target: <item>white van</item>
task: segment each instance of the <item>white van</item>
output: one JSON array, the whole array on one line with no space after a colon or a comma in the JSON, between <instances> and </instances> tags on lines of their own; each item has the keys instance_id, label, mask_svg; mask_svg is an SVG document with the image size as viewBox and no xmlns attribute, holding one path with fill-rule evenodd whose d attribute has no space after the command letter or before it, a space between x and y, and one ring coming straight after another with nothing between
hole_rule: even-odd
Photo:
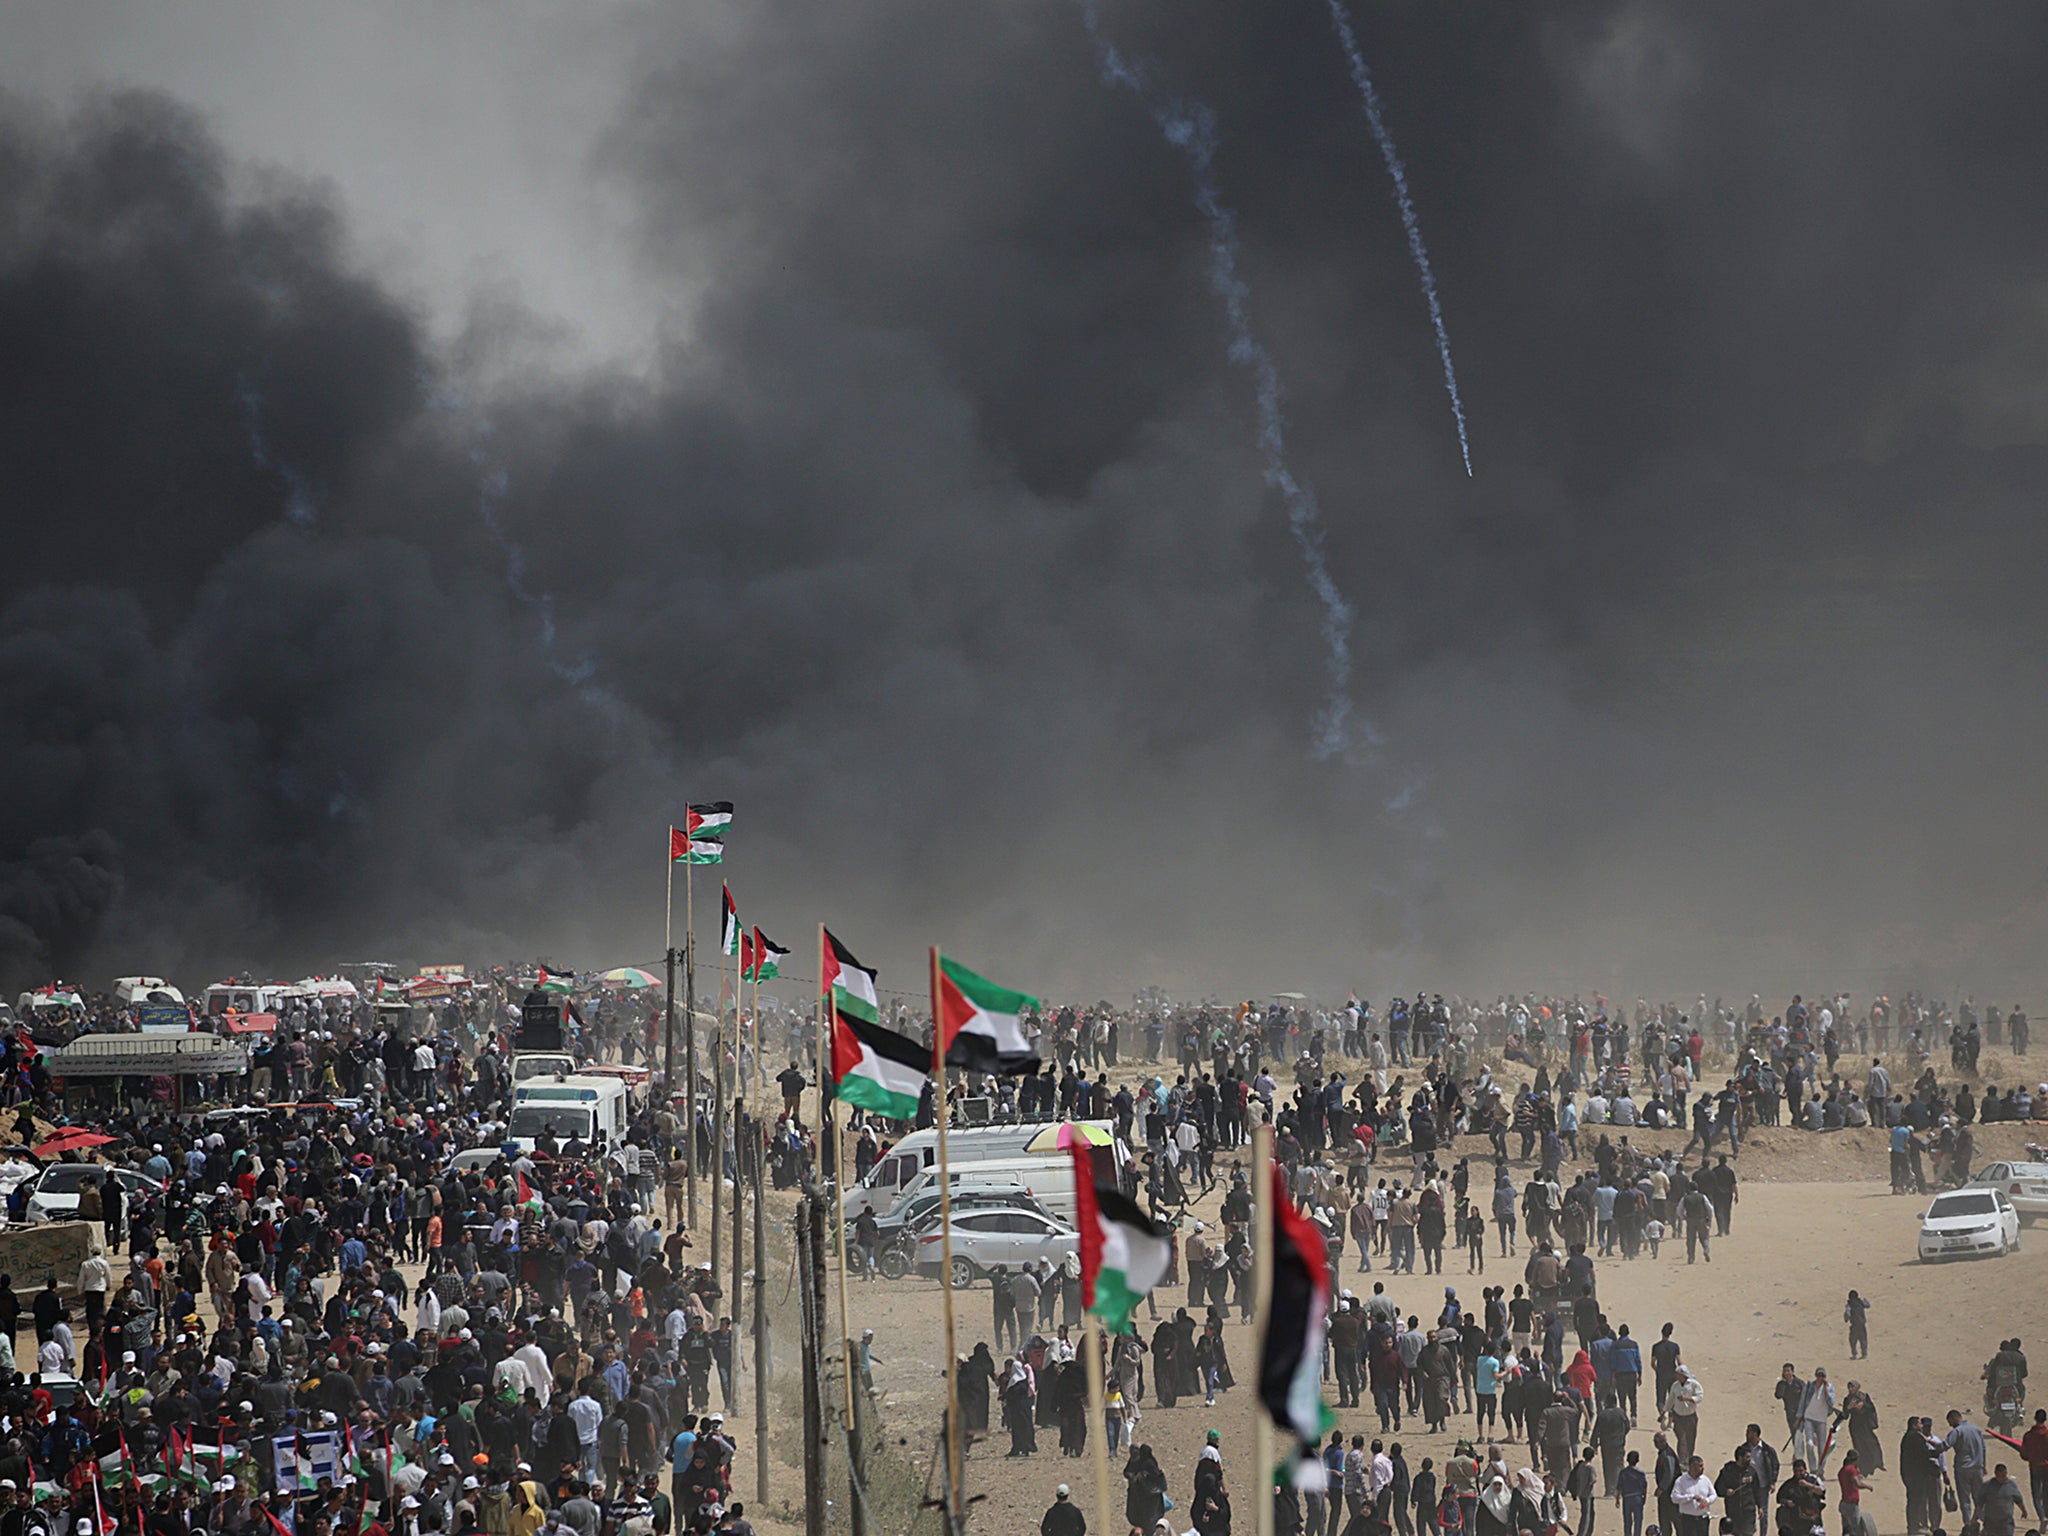
<instances>
[{"instance_id":1,"label":"white van","mask_svg":"<svg viewBox=\"0 0 2048 1536\"><path fill-rule=\"evenodd\" d=\"M865 1210L885 1211L895 1203L914 1176L937 1163L937 1131L929 1129L911 1132L889 1147L861 1181L846 1189L842 1197L842 1219L851 1221ZM1043 1123L1025 1126L973 1127L948 1131L948 1164L956 1173L963 1165L993 1161L1037 1160L1049 1156L1065 1158L1066 1153L1032 1154L1025 1151L1030 1143L1057 1128ZM1122 1161L1121 1149L1097 1148L1098 1154L1112 1151L1111 1172ZM1086 1123L1114 1135L1114 1121L1103 1120Z\"/></svg>"},{"instance_id":2,"label":"white van","mask_svg":"<svg viewBox=\"0 0 2048 1536\"><path fill-rule=\"evenodd\" d=\"M530 1079L516 1086L506 1138L530 1154L544 1131L551 1131L557 1143L565 1144L573 1137L592 1149L619 1146L630 1119L627 1085L615 1078L570 1076Z\"/></svg>"},{"instance_id":3,"label":"white van","mask_svg":"<svg viewBox=\"0 0 2048 1536\"><path fill-rule=\"evenodd\" d=\"M244 1014L267 1013L284 1018L295 1003L308 1000L310 995L299 986L273 983L223 982L208 987L205 994L205 1012L210 1016L219 1016L231 1010Z\"/></svg>"}]
</instances>

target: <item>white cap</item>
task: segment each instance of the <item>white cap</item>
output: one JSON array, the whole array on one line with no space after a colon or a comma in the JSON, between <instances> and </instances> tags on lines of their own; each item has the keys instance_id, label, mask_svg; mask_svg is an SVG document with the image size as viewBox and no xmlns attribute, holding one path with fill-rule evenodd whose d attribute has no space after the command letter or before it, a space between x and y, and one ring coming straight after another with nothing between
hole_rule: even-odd
<instances>
[{"instance_id":1,"label":"white cap","mask_svg":"<svg viewBox=\"0 0 2048 1536\"><path fill-rule=\"evenodd\" d=\"M456 1465L455 1459L451 1454L444 1451L438 1458L437 1465L446 1466L452 1466Z\"/></svg>"},{"instance_id":2,"label":"white cap","mask_svg":"<svg viewBox=\"0 0 2048 1536\"><path fill-rule=\"evenodd\" d=\"M399 1508L404 1509L415 1509L420 1507L418 1499L409 1493L401 1497Z\"/></svg>"},{"instance_id":3,"label":"white cap","mask_svg":"<svg viewBox=\"0 0 2048 1536\"><path fill-rule=\"evenodd\" d=\"M137 1354L133 1351L124 1351L122 1358L123 1364L134 1363L137 1359Z\"/></svg>"},{"instance_id":4,"label":"white cap","mask_svg":"<svg viewBox=\"0 0 2048 1536\"><path fill-rule=\"evenodd\" d=\"M466 1490L479 1488L480 1484L478 1478L472 1474L464 1478L462 1487Z\"/></svg>"},{"instance_id":5,"label":"white cap","mask_svg":"<svg viewBox=\"0 0 2048 1536\"><path fill-rule=\"evenodd\" d=\"M1056 1497L1063 1499L1069 1497L1070 1493L1070 1489L1067 1484L1063 1483L1056 1486Z\"/></svg>"}]
</instances>

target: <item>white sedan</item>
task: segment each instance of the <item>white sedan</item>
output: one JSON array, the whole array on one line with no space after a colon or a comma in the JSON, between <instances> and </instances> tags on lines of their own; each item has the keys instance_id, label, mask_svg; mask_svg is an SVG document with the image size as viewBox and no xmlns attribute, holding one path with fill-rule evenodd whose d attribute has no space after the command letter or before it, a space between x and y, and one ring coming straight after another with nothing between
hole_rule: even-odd
<instances>
[{"instance_id":1,"label":"white sedan","mask_svg":"<svg viewBox=\"0 0 2048 1536\"><path fill-rule=\"evenodd\" d=\"M136 1170L91 1163L53 1163L46 1168L34 1185L24 1213L27 1223L76 1219L82 1187L89 1180L96 1180L102 1184L110 1177L118 1180L130 1198L143 1193L161 1193L161 1185Z\"/></svg>"},{"instance_id":2,"label":"white sedan","mask_svg":"<svg viewBox=\"0 0 2048 1536\"><path fill-rule=\"evenodd\" d=\"M2004 1192L1975 1186L1938 1195L1923 1216L1918 1242L1918 1256L1923 1262L1946 1257L2002 1256L2019 1249L2019 1215Z\"/></svg>"},{"instance_id":3,"label":"white sedan","mask_svg":"<svg viewBox=\"0 0 2048 1536\"><path fill-rule=\"evenodd\" d=\"M952 1283L957 1289L972 1285L978 1277L998 1264L1013 1272L1025 1263L1044 1259L1059 1264L1069 1252L1078 1251L1078 1232L1039 1212L1013 1207L994 1210L972 1211L954 1216L951 1226L952 1248ZM941 1231L936 1227L921 1237L918 1249L918 1271L937 1278L942 1266Z\"/></svg>"},{"instance_id":4,"label":"white sedan","mask_svg":"<svg viewBox=\"0 0 2048 1536\"><path fill-rule=\"evenodd\" d=\"M2003 1192L2018 1212L2023 1225L2048 1214L2048 1163L2029 1161L1991 1163L1970 1181L1970 1188L1989 1188Z\"/></svg>"}]
</instances>

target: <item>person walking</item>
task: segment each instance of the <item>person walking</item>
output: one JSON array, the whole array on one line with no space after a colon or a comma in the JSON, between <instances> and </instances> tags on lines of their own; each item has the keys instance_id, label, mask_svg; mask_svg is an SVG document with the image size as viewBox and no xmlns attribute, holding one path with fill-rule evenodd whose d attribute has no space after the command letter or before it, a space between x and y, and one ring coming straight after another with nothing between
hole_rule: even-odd
<instances>
[{"instance_id":1,"label":"person walking","mask_svg":"<svg viewBox=\"0 0 2048 1536\"><path fill-rule=\"evenodd\" d=\"M1839 1508L1842 1525L1842 1536L1863 1536L1860 1502L1860 1494L1871 1486L1862 1473L1858 1453L1851 1449L1845 1456L1837 1474Z\"/></svg>"},{"instance_id":2,"label":"person walking","mask_svg":"<svg viewBox=\"0 0 2048 1536\"><path fill-rule=\"evenodd\" d=\"M1869 1301L1861 1296L1857 1290L1850 1289L1844 1308L1844 1320L1848 1327L1848 1342L1850 1359L1867 1358L1869 1353L1868 1326L1867 1320L1870 1307Z\"/></svg>"},{"instance_id":3,"label":"person walking","mask_svg":"<svg viewBox=\"0 0 2048 1536\"><path fill-rule=\"evenodd\" d=\"M2037 1522L2045 1518L2041 1511L2048 1508L2048 1409L2037 1409L2033 1423L2022 1439L2019 1450L2021 1457L2029 1466L2031 1500Z\"/></svg>"},{"instance_id":4,"label":"person walking","mask_svg":"<svg viewBox=\"0 0 2048 1536\"><path fill-rule=\"evenodd\" d=\"M1576 1501L1578 1508L1577 1536L1593 1536L1595 1513L1598 1501L1599 1481L1594 1463L1595 1447L1587 1446L1571 1469L1564 1490Z\"/></svg>"},{"instance_id":5,"label":"person walking","mask_svg":"<svg viewBox=\"0 0 2048 1536\"><path fill-rule=\"evenodd\" d=\"M1704 1396L1704 1387L1686 1366L1681 1364L1661 1407L1661 1422L1671 1428L1680 1460L1691 1463L1698 1430L1698 1410Z\"/></svg>"},{"instance_id":6,"label":"person walking","mask_svg":"<svg viewBox=\"0 0 2048 1536\"><path fill-rule=\"evenodd\" d=\"M1678 1536L1710 1536L1715 1510L1719 1496L1712 1479L1707 1476L1703 1460L1695 1455L1688 1458L1686 1471L1677 1478L1673 1487L1673 1501L1677 1510Z\"/></svg>"},{"instance_id":7,"label":"person walking","mask_svg":"<svg viewBox=\"0 0 2048 1536\"><path fill-rule=\"evenodd\" d=\"M1820 1469L1828 1428L1836 1407L1835 1392L1824 1368L1817 1365L1801 1396L1794 1439L1794 1455L1807 1461L1809 1466Z\"/></svg>"},{"instance_id":8,"label":"person walking","mask_svg":"<svg viewBox=\"0 0 2048 1536\"><path fill-rule=\"evenodd\" d=\"M1649 1485L1648 1475L1641 1469L1639 1453L1631 1450L1627 1455L1627 1462L1617 1480L1616 1497L1621 1513L1623 1536L1643 1536L1643 1523Z\"/></svg>"},{"instance_id":9,"label":"person walking","mask_svg":"<svg viewBox=\"0 0 2048 1536\"><path fill-rule=\"evenodd\" d=\"M1994 1467L1991 1478L1984 1482L1979 1492L1980 1523L1983 1536L2014 1536L2017 1515L2026 1513L2026 1501L2016 1481L2009 1476L2006 1464L2000 1463ZM2038 1503L2034 1512L2037 1521L2041 1518Z\"/></svg>"},{"instance_id":10,"label":"person walking","mask_svg":"<svg viewBox=\"0 0 2048 1536\"><path fill-rule=\"evenodd\" d=\"M1958 1513L1962 1523L1967 1524L1975 1517L1976 1506L1984 1483L1987 1457L1984 1433L1959 1410L1951 1410L1946 1417L1949 1430L1939 1443L1952 1454L1953 1481L1959 1505Z\"/></svg>"}]
</instances>

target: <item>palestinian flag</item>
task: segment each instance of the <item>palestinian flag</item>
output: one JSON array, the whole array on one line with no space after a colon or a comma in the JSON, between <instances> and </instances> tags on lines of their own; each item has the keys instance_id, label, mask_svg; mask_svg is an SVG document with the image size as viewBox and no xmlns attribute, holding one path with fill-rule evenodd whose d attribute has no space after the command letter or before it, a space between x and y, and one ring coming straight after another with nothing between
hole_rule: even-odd
<instances>
[{"instance_id":1,"label":"palestinian flag","mask_svg":"<svg viewBox=\"0 0 2048 1536\"><path fill-rule=\"evenodd\" d=\"M1129 1331L1135 1307L1165 1276L1173 1263L1172 1232L1154 1221L1116 1188L1096 1184L1092 1146L1077 1138L1072 1147L1076 1195L1076 1220L1080 1239L1082 1308L1100 1318L1112 1335Z\"/></svg>"},{"instance_id":2,"label":"palestinian flag","mask_svg":"<svg viewBox=\"0 0 2048 1536\"><path fill-rule=\"evenodd\" d=\"M741 952L741 931L735 903L728 886L722 886L723 904L723 914L721 932L721 954L737 957Z\"/></svg>"},{"instance_id":3,"label":"palestinian flag","mask_svg":"<svg viewBox=\"0 0 2048 1536\"><path fill-rule=\"evenodd\" d=\"M574 976L572 972L556 971L542 964L538 971L535 984L536 990L545 993L566 994L572 991L574 983Z\"/></svg>"},{"instance_id":4,"label":"palestinian flag","mask_svg":"<svg viewBox=\"0 0 2048 1536\"><path fill-rule=\"evenodd\" d=\"M722 841L732 819L733 807L731 802L722 801L686 805L686 831L691 839L697 841Z\"/></svg>"},{"instance_id":5,"label":"palestinian flag","mask_svg":"<svg viewBox=\"0 0 2048 1536\"><path fill-rule=\"evenodd\" d=\"M937 968L938 1015L941 1023L944 1061L947 1065L982 1073L1035 1073L1041 1064L1023 1030L1020 1014L1040 1006L1039 999L992 983L949 958L938 956Z\"/></svg>"},{"instance_id":6,"label":"palestinian flag","mask_svg":"<svg viewBox=\"0 0 2048 1536\"><path fill-rule=\"evenodd\" d=\"M829 931L821 928L821 995L830 999L834 1020L847 1015L869 1024L879 1023L879 1009L875 987L875 971L862 965Z\"/></svg>"},{"instance_id":7,"label":"palestinian flag","mask_svg":"<svg viewBox=\"0 0 2048 1536\"><path fill-rule=\"evenodd\" d=\"M739 979L742 984L751 979L755 960L756 950L754 938L750 933L742 930L739 940Z\"/></svg>"},{"instance_id":8,"label":"palestinian flag","mask_svg":"<svg viewBox=\"0 0 2048 1536\"><path fill-rule=\"evenodd\" d=\"M1278 1427L1295 1435L1303 1447L1314 1446L1336 1421L1321 1396L1320 1372L1331 1301L1325 1240L1314 1224L1294 1209L1277 1164L1269 1169L1274 1226L1272 1292L1259 1369L1259 1398Z\"/></svg>"},{"instance_id":9,"label":"palestinian flag","mask_svg":"<svg viewBox=\"0 0 2048 1536\"><path fill-rule=\"evenodd\" d=\"M723 856L722 841L714 839L695 839L686 831L671 827L670 862L694 865L721 863Z\"/></svg>"},{"instance_id":10,"label":"palestinian flag","mask_svg":"<svg viewBox=\"0 0 2048 1536\"><path fill-rule=\"evenodd\" d=\"M928 1080L932 1054L926 1047L881 1025L873 971L863 966L829 932L821 929L821 993L830 999L832 1018L832 1077L838 1098L889 1119L915 1119Z\"/></svg>"},{"instance_id":11,"label":"palestinian flag","mask_svg":"<svg viewBox=\"0 0 2048 1536\"><path fill-rule=\"evenodd\" d=\"M751 979L758 981L777 978L779 974L779 960L791 952L767 938L759 928L755 926L753 934L754 968Z\"/></svg>"}]
</instances>

